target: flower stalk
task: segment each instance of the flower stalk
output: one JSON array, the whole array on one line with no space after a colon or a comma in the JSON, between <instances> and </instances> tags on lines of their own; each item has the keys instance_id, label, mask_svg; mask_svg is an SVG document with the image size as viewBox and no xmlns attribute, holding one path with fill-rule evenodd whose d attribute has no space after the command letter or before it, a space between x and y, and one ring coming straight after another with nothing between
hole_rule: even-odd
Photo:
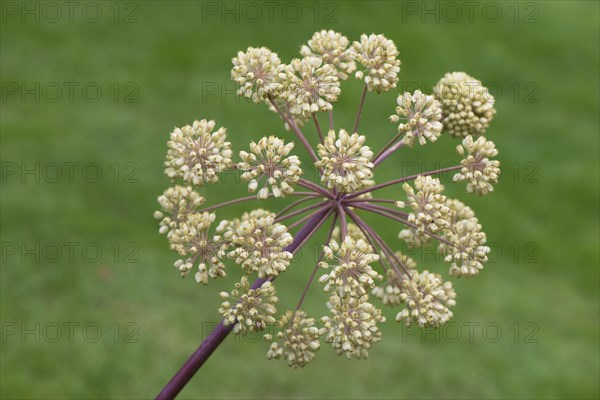
<instances>
[{"instance_id":1,"label":"flower stalk","mask_svg":"<svg viewBox=\"0 0 600 400\"><path fill-rule=\"evenodd\" d=\"M196 268L195 280L206 286L210 280L226 278L229 268L241 268L243 276L230 292L221 292L222 303L218 310L223 319L160 392L156 399L173 399L231 332L240 335L264 330L271 325L279 332L262 336L269 344L267 359L284 359L290 367L301 368L314 359L322 341L330 344L336 352L349 358L367 358L370 347L381 340L380 324L386 319L372 300L381 299L384 306L400 307L395 321L424 327L437 327L450 320L456 296L451 281L445 281L439 273L418 270L416 262L396 248L417 248L436 242L452 277L475 276L482 270L490 250L480 223L472 210L459 200L446 198L444 185L437 176L454 171L451 182L466 182L466 193L488 195L501 174L495 144L482 136L495 113L494 100L483 86L467 91L462 86L482 83L463 73L446 74L439 82L451 88L437 87L431 96L419 91L399 95L390 121L397 124L397 133L374 156L366 135L357 133L368 91L380 95L396 87L400 68L399 53L393 41L380 34L363 35L352 43L340 33L325 30L316 32L300 52L302 56L284 64L274 52L264 47L241 50L233 60L232 78L239 86L238 94L258 104L264 103L283 120L284 126L303 145L319 173L315 180L306 179L300 158L292 153L296 143L270 134L250 143L249 151L240 151L237 162L225 128L217 128L214 121L201 120L174 130L169 137L165 173L175 183L158 198L162 210L154 212L171 248L180 256L173 265L183 278ZM444 133L462 140L456 149L462 160L456 165L376 183L375 169L385 160L416 145L430 145ZM307 281L294 310L278 310L279 297L289 293L278 293L274 281L287 270L293 257L330 218L332 222ZM334 130L333 105L341 94L341 82L353 76L364 83L352 131ZM242 183L254 194L205 207L206 200L194 188L219 182L219 173L239 170ZM300 196L275 212L259 208L244 213L238 218L217 220L217 215L234 205L274 198L281 200ZM320 326L301 308L315 280L329 296ZM363 213L375 214L401 226L397 244L363 220ZM314 149L300 127L312 119L316 129ZM402 184L391 198L373 197L372 192ZM328 132L322 132L317 113L328 113ZM325 271L317 280L318 270Z\"/></svg>"}]
</instances>

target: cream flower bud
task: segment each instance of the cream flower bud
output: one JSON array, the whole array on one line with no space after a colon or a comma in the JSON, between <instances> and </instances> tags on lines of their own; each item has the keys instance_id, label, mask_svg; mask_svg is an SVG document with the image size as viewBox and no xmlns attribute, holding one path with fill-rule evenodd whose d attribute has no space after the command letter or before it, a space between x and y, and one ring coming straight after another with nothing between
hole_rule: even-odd
<instances>
[{"instance_id":1,"label":"cream flower bud","mask_svg":"<svg viewBox=\"0 0 600 400\"><path fill-rule=\"evenodd\" d=\"M400 240L404 241L409 249L413 249L423 247L427 247L431 242L431 237L418 230L411 228L400 230L398 237Z\"/></svg>"},{"instance_id":2,"label":"cream flower bud","mask_svg":"<svg viewBox=\"0 0 600 400\"><path fill-rule=\"evenodd\" d=\"M350 296L342 297L335 293L330 298L327 304L332 316L326 316L321 319L324 327L325 337L326 342L331 343L338 354L344 354L349 358L368 358L368 349L372 346L371 345L381 340L381 332L377 324L385 321L385 317L382 315L381 311L368 302L368 296L354 297Z\"/></svg>"},{"instance_id":3,"label":"cream flower bud","mask_svg":"<svg viewBox=\"0 0 600 400\"><path fill-rule=\"evenodd\" d=\"M448 208L446 204L446 196L442 195L444 187L437 178L433 178L429 176L418 176L414 182L417 193L407 182L402 186L407 195L408 203L413 208L413 213L409 214L408 221L416 225L420 232L428 231L435 233L449 226L448 215Z\"/></svg>"},{"instance_id":4,"label":"cream flower bud","mask_svg":"<svg viewBox=\"0 0 600 400\"><path fill-rule=\"evenodd\" d=\"M267 354L267 359L278 359L282 357L287 361L289 366L293 368L301 368L314 359L315 353L320 347L319 337L323 329L316 328L314 318L307 318L306 313L300 309L294 312L288 310L280 319L277 323L280 329L276 336L277 341L272 343ZM274 339L271 334L267 334L264 339L272 341Z\"/></svg>"},{"instance_id":5,"label":"cream flower bud","mask_svg":"<svg viewBox=\"0 0 600 400\"><path fill-rule=\"evenodd\" d=\"M305 57L301 59L293 59L288 67L286 65L286 86L282 95L288 103L298 106L301 110L303 118L309 118L312 113L331 110L333 107L331 103L336 101L340 93L340 85L336 70L332 65L324 63L322 59L317 57Z\"/></svg>"},{"instance_id":6,"label":"cream flower bud","mask_svg":"<svg viewBox=\"0 0 600 400\"><path fill-rule=\"evenodd\" d=\"M441 242L438 249L441 253L446 254L444 261L450 263L451 266L449 271L450 275L471 277L477 275L482 268L483 270L483 264L488 261L487 255L490 251L489 247L485 246L486 238L485 233L481 232L481 226L471 209L458 200L448 200L447 204L450 210L450 218L451 224L449 228L445 230L443 236L450 244Z\"/></svg>"},{"instance_id":7,"label":"cream flower bud","mask_svg":"<svg viewBox=\"0 0 600 400\"><path fill-rule=\"evenodd\" d=\"M463 72L448 73L435 85L434 94L437 100L441 103L444 129L451 135L455 137L464 137L468 135L480 135L484 133L488 127L495 114L494 104L495 100L493 96L489 93L487 88L483 86L481 82Z\"/></svg>"},{"instance_id":8,"label":"cream flower bud","mask_svg":"<svg viewBox=\"0 0 600 400\"><path fill-rule=\"evenodd\" d=\"M414 323L421 327L437 327L448 321L453 315L449 308L455 305L455 293L450 282L443 282L439 274L434 274L426 270L419 274L417 271L412 272L412 277L402 281L402 287L400 296L402 300L406 305L406 308L397 314L396 319L398 322L404 320L407 327Z\"/></svg>"},{"instance_id":9,"label":"cream flower bud","mask_svg":"<svg viewBox=\"0 0 600 400\"><path fill-rule=\"evenodd\" d=\"M427 141L434 142L438 139L442 132L443 126L440 121L442 116L441 109L434 97L423 94L420 90L416 90L413 94L407 93L398 96L397 101L396 114L389 117L392 122L404 121L398 127L398 133L404 133L403 141L405 145L412 147L416 138L420 145L424 145Z\"/></svg>"},{"instance_id":10,"label":"cream flower bud","mask_svg":"<svg viewBox=\"0 0 600 400\"><path fill-rule=\"evenodd\" d=\"M372 34L370 35L362 34L360 42L354 41L350 51L351 57L363 66L364 71L358 71L355 75L357 79L363 79L367 85L368 90L379 93L395 88L398 81L398 74L400 70L400 61L397 57L399 53L393 41L382 35L378 35Z\"/></svg>"},{"instance_id":11,"label":"cream flower bud","mask_svg":"<svg viewBox=\"0 0 600 400\"><path fill-rule=\"evenodd\" d=\"M312 56L321 58L325 64L329 64L335 67L339 78L345 81L351 73L355 71L356 66L347 48L349 44L349 40L344 36L332 30L322 30L315 33L308 42L308 46L303 44L299 53L304 57Z\"/></svg>"},{"instance_id":12,"label":"cream flower bud","mask_svg":"<svg viewBox=\"0 0 600 400\"><path fill-rule=\"evenodd\" d=\"M219 236L211 238L208 234L209 229L215 218L215 214L207 212L190 214L177 228L173 230L169 236L169 240L171 244L171 249L176 251L181 256L187 256L187 260L179 260L175 263L175 267L179 269L182 276L186 276L190 271L194 263L198 263L198 271L195 275L195 279L199 283L207 284L209 278L226 277L224 260L225 256L225 250L227 242Z\"/></svg>"},{"instance_id":13,"label":"cream flower bud","mask_svg":"<svg viewBox=\"0 0 600 400\"><path fill-rule=\"evenodd\" d=\"M238 168L243 171L240 179L249 182L248 189L252 192L257 190L259 181L264 179L264 184L258 194L258 199L263 199L268 197L269 191L267 185L271 185L271 191L275 197L283 197L294 192L293 184L298 181L302 173L300 166L301 163L298 157L290 154L294 146L294 142L286 143L277 137L271 136L260 139L258 143L252 142L250 145L251 154L241 150L240 155L243 161L238 164Z\"/></svg>"},{"instance_id":14,"label":"cream flower bud","mask_svg":"<svg viewBox=\"0 0 600 400\"><path fill-rule=\"evenodd\" d=\"M466 150L467 156L461 162L462 167L458 173L453 176L453 181L467 181L467 192L479 195L484 195L494 190L493 189L492 183L497 183L500 173L500 161L488 159L498 155L498 151L495 147L494 142L488 140L482 136L478 138L474 141L472 136L468 136L462 140L462 146L457 146L457 150L459 154L463 155Z\"/></svg>"},{"instance_id":15,"label":"cream flower bud","mask_svg":"<svg viewBox=\"0 0 600 400\"><path fill-rule=\"evenodd\" d=\"M226 128L219 128L217 132L212 132L215 127L215 122L204 120L196 121L191 125L187 125L182 128L177 128L171 133L168 145L167 159L165 163L165 174L172 179L179 178L190 184L199 185L206 183L214 183L218 181L217 173L228 169L232 167L230 143L226 141Z\"/></svg>"},{"instance_id":16,"label":"cream flower bud","mask_svg":"<svg viewBox=\"0 0 600 400\"><path fill-rule=\"evenodd\" d=\"M275 214L259 209L243 215L240 221L230 224L228 228L230 235L224 233L224 237L230 237L233 244L236 248L227 254L247 272L257 272L259 277L274 276L285 270L293 256L292 253L282 250L294 240L287 230L284 225L274 222Z\"/></svg>"},{"instance_id":17,"label":"cream flower bud","mask_svg":"<svg viewBox=\"0 0 600 400\"><path fill-rule=\"evenodd\" d=\"M231 78L240 86L237 93L241 96L251 99L256 103L260 102L268 96L276 96L282 88L281 82L285 75L278 55L267 48L263 47L258 48L248 47L246 52L238 52L237 57L233 58L232 62L234 66L231 71Z\"/></svg>"},{"instance_id":18,"label":"cream flower bud","mask_svg":"<svg viewBox=\"0 0 600 400\"><path fill-rule=\"evenodd\" d=\"M364 145L366 138L356 133L349 135L345 130L341 129L339 133L339 139L336 135L335 131L330 130L323 144L318 144L318 154L320 158L315 164L318 168L323 168L323 173L320 180L330 188L337 188L340 192L348 193L359 189L365 186L373 176L372 170L374 166L371 161L373 154L369 147Z\"/></svg>"},{"instance_id":19,"label":"cream flower bud","mask_svg":"<svg viewBox=\"0 0 600 400\"><path fill-rule=\"evenodd\" d=\"M230 301L224 301L218 311L223 315L225 324L230 325L235 324L233 329L234 333L245 335L249 332L260 331L276 321L273 316L276 312L276 304L278 300L274 287L270 281L263 283L261 287L256 289L251 289L247 277L243 276L240 283L236 283L234 288L231 293L222 293L220 297L230 299Z\"/></svg>"},{"instance_id":20,"label":"cream flower bud","mask_svg":"<svg viewBox=\"0 0 600 400\"><path fill-rule=\"evenodd\" d=\"M325 283L323 290L328 293L332 288L341 296L352 296L359 297L367 293L367 289L371 289L375 284L375 280L381 278L379 274L371 268L370 264L379 260L379 256L375 254L371 246L361 239L355 240L348 234L340 245L334 242L326 246L325 257L334 261L333 265L327 267L332 269L329 273L322 276L319 280L320 283ZM321 266L325 267L325 263Z\"/></svg>"},{"instance_id":21,"label":"cream flower bud","mask_svg":"<svg viewBox=\"0 0 600 400\"><path fill-rule=\"evenodd\" d=\"M199 207L205 203L205 199L193 190L191 186L181 186L177 185L164 191L163 195L158 197L158 202L163 210L154 212L154 217L161 220L159 232L163 234L170 232L178 227L178 225L186 220L190 214L194 213Z\"/></svg>"}]
</instances>

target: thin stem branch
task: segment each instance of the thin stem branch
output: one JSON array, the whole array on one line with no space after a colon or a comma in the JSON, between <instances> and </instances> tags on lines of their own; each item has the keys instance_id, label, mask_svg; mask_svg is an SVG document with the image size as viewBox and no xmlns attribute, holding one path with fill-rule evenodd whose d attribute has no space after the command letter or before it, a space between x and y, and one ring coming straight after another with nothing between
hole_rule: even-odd
<instances>
[{"instance_id":1,"label":"thin stem branch","mask_svg":"<svg viewBox=\"0 0 600 400\"><path fill-rule=\"evenodd\" d=\"M312 118L314 122L316 128L320 141L320 143L324 143L324 138L319 124L318 120L316 116L316 113L312 113Z\"/></svg>"},{"instance_id":2,"label":"thin stem branch","mask_svg":"<svg viewBox=\"0 0 600 400\"><path fill-rule=\"evenodd\" d=\"M343 242L348 232L346 217L344 210L342 205L338 203L337 208L337 212L340 219L340 241Z\"/></svg>"},{"instance_id":3,"label":"thin stem branch","mask_svg":"<svg viewBox=\"0 0 600 400\"><path fill-rule=\"evenodd\" d=\"M359 125L362 112L367 92L367 86L365 83L363 90L360 101L357 113L355 120L353 129L353 133L357 132Z\"/></svg>"},{"instance_id":4,"label":"thin stem branch","mask_svg":"<svg viewBox=\"0 0 600 400\"><path fill-rule=\"evenodd\" d=\"M377 161L386 150L395 143L404 132L400 132L396 134L395 134L393 138L382 148L378 154L374 157L373 162L376 166L377 165Z\"/></svg>"},{"instance_id":5,"label":"thin stem branch","mask_svg":"<svg viewBox=\"0 0 600 400\"><path fill-rule=\"evenodd\" d=\"M350 205L353 203L357 202L362 203L369 203L373 202L378 203L384 203L395 204L396 200L387 199L381 198L359 198L361 199L354 198L350 198L352 199L345 200L345 204Z\"/></svg>"},{"instance_id":6,"label":"thin stem branch","mask_svg":"<svg viewBox=\"0 0 600 400\"><path fill-rule=\"evenodd\" d=\"M374 250L375 252L379 247L379 252L378 254L384 253L382 248L378 245L379 244L374 242L372 237L367 230L360 226L360 224L356 224L362 232L369 243ZM384 272L387 272L387 268L384 263L381 257L379 257L379 262ZM355 223L357 222L353 220Z\"/></svg>"},{"instance_id":7,"label":"thin stem branch","mask_svg":"<svg viewBox=\"0 0 600 400\"><path fill-rule=\"evenodd\" d=\"M330 208L328 212L327 213L308 235L300 242L294 251L294 253L308 241L311 236L318 231L318 230L329 218L334 212L334 210Z\"/></svg>"},{"instance_id":8,"label":"thin stem branch","mask_svg":"<svg viewBox=\"0 0 600 400\"><path fill-rule=\"evenodd\" d=\"M388 148L383 151L373 162L375 166L379 165L382 162L397 150L403 146L404 145L404 141L399 141L399 142Z\"/></svg>"},{"instance_id":9,"label":"thin stem branch","mask_svg":"<svg viewBox=\"0 0 600 400\"><path fill-rule=\"evenodd\" d=\"M293 217L304 213L323 206L329 203L329 201L326 201L319 203L308 206L295 211L285 215L280 216L275 218L274 222L279 222Z\"/></svg>"},{"instance_id":10,"label":"thin stem branch","mask_svg":"<svg viewBox=\"0 0 600 400\"><path fill-rule=\"evenodd\" d=\"M371 208L370 206L364 206L358 205L355 207L363 210L372 212L376 214L390 218L403 224L415 229L419 229L416 225L411 223L405 219L401 217L388 213L380 209ZM439 241L451 246L455 247L455 244L427 230L424 230L423 233Z\"/></svg>"},{"instance_id":11,"label":"thin stem branch","mask_svg":"<svg viewBox=\"0 0 600 400\"><path fill-rule=\"evenodd\" d=\"M409 274L407 267L396 256L389 246L385 242L368 224L361 219L352 211L346 208L348 214L359 227L362 227L367 230L380 245L382 249L387 255L389 259L395 261L403 270L408 276ZM398 272L396 265L391 261L391 264L396 270Z\"/></svg>"},{"instance_id":12,"label":"thin stem branch","mask_svg":"<svg viewBox=\"0 0 600 400\"><path fill-rule=\"evenodd\" d=\"M288 226L288 230L290 230L305 222L313 216L313 215L318 214L324 211L325 210L329 209L332 207L328 204L326 204L326 205L312 213L307 215L303 217L299 220L293 223Z\"/></svg>"},{"instance_id":13,"label":"thin stem branch","mask_svg":"<svg viewBox=\"0 0 600 400\"><path fill-rule=\"evenodd\" d=\"M234 324L225 325L222 320L213 331L209 335L166 385L156 398L158 400L174 399L178 394L224 340L234 327ZM293 242L283 250L294 253L315 231L314 228L322 223L326 215L330 214L331 210L323 210L317 214L316 212L303 228L296 235ZM262 286L269 278L258 278L253 284L251 288L256 289Z\"/></svg>"},{"instance_id":14,"label":"thin stem branch","mask_svg":"<svg viewBox=\"0 0 600 400\"><path fill-rule=\"evenodd\" d=\"M461 164L449 167L436 170L428 171L417 174L411 175L379 184L364 189L350 194L346 196L346 199L351 199L361 195L367 193L387 187L400 183L408 181L413 180L420 176L425 176L439 174L451 171L454 171L462 168Z\"/></svg>"},{"instance_id":15,"label":"thin stem branch","mask_svg":"<svg viewBox=\"0 0 600 400\"><path fill-rule=\"evenodd\" d=\"M288 125L296 135L297 137L302 143L310 155L313 161L315 162L318 160L316 155L314 151L307 140L305 136L295 123L286 116L275 102L272 96L269 96L268 98L270 102L274 107L283 119Z\"/></svg>"},{"instance_id":16,"label":"thin stem branch","mask_svg":"<svg viewBox=\"0 0 600 400\"><path fill-rule=\"evenodd\" d=\"M359 208L365 210L376 210L392 214L400 218L407 218L409 214L405 212L399 210L395 210L390 208L381 206L374 204L362 204L359 202L356 203L348 204L349 207L354 207Z\"/></svg>"},{"instance_id":17,"label":"thin stem branch","mask_svg":"<svg viewBox=\"0 0 600 400\"><path fill-rule=\"evenodd\" d=\"M334 130L334 125L333 110L329 110L328 112L329 120L329 130Z\"/></svg>"},{"instance_id":18,"label":"thin stem branch","mask_svg":"<svg viewBox=\"0 0 600 400\"><path fill-rule=\"evenodd\" d=\"M321 194L326 197L331 198L333 198L333 194L327 190L313 182L307 180L303 178L301 178L295 183L305 188L313 190L313 191Z\"/></svg>"},{"instance_id":19,"label":"thin stem branch","mask_svg":"<svg viewBox=\"0 0 600 400\"><path fill-rule=\"evenodd\" d=\"M313 281L317 271L319 267L319 264L322 260L324 256L324 252L322 249L319 256L317 260L314 268L312 272L300 298L295 309L295 312L299 310ZM333 221L329 230L328 235L325 241L325 245L328 245L331 240L337 221L338 216L336 212L333 217Z\"/></svg>"},{"instance_id":20,"label":"thin stem branch","mask_svg":"<svg viewBox=\"0 0 600 400\"><path fill-rule=\"evenodd\" d=\"M210 211L226 206L243 202L253 200L259 200L256 195L251 195L253 196L248 196L231 200L201 209L201 211L205 212ZM293 196L307 196L314 197L318 196L318 194L310 192L295 192L288 195ZM267 197L274 197L271 192Z\"/></svg>"},{"instance_id":21,"label":"thin stem branch","mask_svg":"<svg viewBox=\"0 0 600 400\"><path fill-rule=\"evenodd\" d=\"M311 196L308 196L304 198L297 200L291 203L282 209L276 214L276 218L284 214L284 213L301 204L308 201L318 199L321 197L316 194L312 193L311 192Z\"/></svg>"}]
</instances>

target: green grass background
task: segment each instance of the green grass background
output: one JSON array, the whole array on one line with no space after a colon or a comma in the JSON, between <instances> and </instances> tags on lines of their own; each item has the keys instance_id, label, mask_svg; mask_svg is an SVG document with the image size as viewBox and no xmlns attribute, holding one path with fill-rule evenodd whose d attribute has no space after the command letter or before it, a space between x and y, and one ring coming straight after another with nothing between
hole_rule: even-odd
<instances>
[{"instance_id":1,"label":"green grass background","mask_svg":"<svg viewBox=\"0 0 600 400\"><path fill-rule=\"evenodd\" d=\"M71 263L64 254L58 262L4 254L1 269L1 398L152 398L199 343L208 329L205 324L218 322L219 290L227 290L239 275L231 268L231 279L200 287L191 279L182 280L170 267L175 258L152 217L158 195L170 184L161 171L169 130L199 118L216 119L218 126L225 125L236 150L246 147L249 140L267 134L287 135L275 115L260 106L234 99L229 73L231 56L248 46L269 46L286 61L297 55L298 48L319 28L333 28L354 40L362 33L383 33L397 44L402 62L401 84L416 82L428 90L445 72L462 70L503 90L496 103L498 112L487 135L499 148L504 173L494 193L481 199L466 194L463 185L448 185L448 192L472 205L495 247L495 258L476 279L454 281L458 295L453 322L463 335L455 344L430 332L409 333L393 320L394 310L387 310L382 342L374 346L367 361L345 360L324 343L314 363L299 371L265 359L266 344L253 339L228 338L182 393L182 398L599 398L598 198L599 8L597 1L517 3L520 14L515 24L514 2L498 3L503 13L497 24L485 21L480 3L470 23L464 13L458 23L407 16L401 2L332 2L319 5L315 22L314 2L299 3L303 14L295 24L284 20L279 6L271 23L265 15L256 23L203 15L202 2L139 1L135 24L114 23L111 2L98 2L104 16L96 23L87 23L76 10L74 22L20 22L18 17L3 15L0 44L2 82L42 82L99 82L104 94L98 103L84 102L78 89L72 103L64 96L56 103L9 95L1 104L1 155L3 163L97 162L104 172L98 183L86 183L77 168L74 182L41 182L9 176L2 183L1 242L32 245L64 242L97 243L104 252L99 262L86 262L78 249ZM457 160L455 141L445 136L435 144L400 152L377 172L378 182L399 176L416 163L429 167ZM376 150L387 141L394 127L386 120L395 107L395 93L368 94L360 130ZM282 308L294 306L308 277L313 256L309 249L277 283ZM342 84L342 95L335 109L336 127L351 127L362 84L352 80ZM245 187L230 182L201 189L211 204L245 194ZM21 324L51 328L54 322L64 327L57 343L29 335L21 338ZM109 87L113 82L138 84L137 103L114 102ZM123 174L128 162L135 163L137 183L115 182L111 165L118 163ZM137 245L136 263L126 263L122 251L115 261L110 245L131 243ZM325 314L324 296L314 287L305 306L313 316ZM369 219L395 247L399 227L380 219ZM82 325L92 322L103 328L100 340L93 344L82 337ZM420 265L444 273L447 268L429 257ZM222 85L221 96L206 94L206 82ZM246 205L221 211L222 219L239 215ZM71 343L63 323L80 322ZM134 343L124 343L129 321L135 323ZM496 336L497 325L503 330L497 341L485 340ZM20 328L16 335L7 335L14 323ZM537 22L522 22L532 11ZM468 323L477 323L470 341ZM435 3L415 3L419 7L435 8ZM330 11L335 21L323 22ZM120 4L121 13L133 11ZM284 202L267 203L274 209ZM114 323L121 335L115 340Z\"/></svg>"}]
</instances>

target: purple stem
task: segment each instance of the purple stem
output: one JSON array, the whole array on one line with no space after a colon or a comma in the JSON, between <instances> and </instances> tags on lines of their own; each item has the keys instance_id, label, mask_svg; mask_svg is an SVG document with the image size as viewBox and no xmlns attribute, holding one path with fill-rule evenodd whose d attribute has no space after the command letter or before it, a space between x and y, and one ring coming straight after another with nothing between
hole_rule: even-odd
<instances>
[{"instance_id":1,"label":"purple stem","mask_svg":"<svg viewBox=\"0 0 600 400\"><path fill-rule=\"evenodd\" d=\"M376 157L375 161L373 162L375 166L379 165L382 162L393 153L404 145L404 141L399 141L399 142L388 148L383 151L380 155Z\"/></svg>"},{"instance_id":2,"label":"purple stem","mask_svg":"<svg viewBox=\"0 0 600 400\"><path fill-rule=\"evenodd\" d=\"M296 183L296 184L305 188L310 189L324 196L325 197L333 198L333 197L332 193L314 183L303 178L300 178Z\"/></svg>"},{"instance_id":3,"label":"purple stem","mask_svg":"<svg viewBox=\"0 0 600 400\"><path fill-rule=\"evenodd\" d=\"M324 256L324 252L322 249L316 263L316 264L310 276L307 284L297 304L295 311L299 310L312 283L319 267L319 264L322 260ZM336 225L337 219L337 214L335 214L333 221L326 240L324 245L328 245L332 237L334 229Z\"/></svg>"},{"instance_id":4,"label":"purple stem","mask_svg":"<svg viewBox=\"0 0 600 400\"><path fill-rule=\"evenodd\" d=\"M449 167L436 170L428 171L408 176L376 185L367 188L350 194L346 196L346 199L351 199L366 193L370 192L396 184L404 182L415 179L420 176L425 176L444 173L447 172L457 170L462 168L462 165L458 165Z\"/></svg>"},{"instance_id":5,"label":"purple stem","mask_svg":"<svg viewBox=\"0 0 600 400\"><path fill-rule=\"evenodd\" d=\"M253 196L248 196L231 200L214 205L200 210L200 211L204 212L211 211L217 209L221 207L252 200L259 200L256 195L251 195ZM317 197L318 194L310 192L295 192L288 195L295 196L304 196ZM272 193L268 197L274 197Z\"/></svg>"},{"instance_id":6,"label":"purple stem","mask_svg":"<svg viewBox=\"0 0 600 400\"><path fill-rule=\"evenodd\" d=\"M158 400L174 399L211 355L223 341L234 327L234 324L226 325L221 321L213 331L209 335L166 385L156 398ZM324 221L326 216L330 211L330 209L323 209L312 217L300 230L294 238L293 242L283 250L294 253L316 230ZM270 278L266 277L257 279L250 288L257 289Z\"/></svg>"},{"instance_id":7,"label":"purple stem","mask_svg":"<svg viewBox=\"0 0 600 400\"><path fill-rule=\"evenodd\" d=\"M367 85L365 84L361 97L360 101L359 106L355 120L353 131L352 133L353 133L357 132L359 125L362 112L365 99L367 91Z\"/></svg>"},{"instance_id":8,"label":"purple stem","mask_svg":"<svg viewBox=\"0 0 600 400\"><path fill-rule=\"evenodd\" d=\"M328 201L324 201L324 202L319 203L308 206L295 211L288 214L279 216L275 218L274 222L279 222L293 217L304 213L323 206L330 203Z\"/></svg>"},{"instance_id":9,"label":"purple stem","mask_svg":"<svg viewBox=\"0 0 600 400\"><path fill-rule=\"evenodd\" d=\"M347 205L349 207L354 207L375 212L376 210L381 211L385 213L388 213L397 217L406 219L409 214L405 212L397 210L392 209L387 207L380 206L376 204L368 204L370 203L362 204L359 202L354 202Z\"/></svg>"},{"instance_id":10,"label":"purple stem","mask_svg":"<svg viewBox=\"0 0 600 400\"><path fill-rule=\"evenodd\" d=\"M340 241L343 242L346 236L348 231L347 224L346 213L345 213L342 205L338 203L337 208L340 221Z\"/></svg>"},{"instance_id":11,"label":"purple stem","mask_svg":"<svg viewBox=\"0 0 600 400\"><path fill-rule=\"evenodd\" d=\"M312 117L321 143L324 143L324 138L319 124L318 120L316 116L316 113L312 113Z\"/></svg>"},{"instance_id":12,"label":"purple stem","mask_svg":"<svg viewBox=\"0 0 600 400\"><path fill-rule=\"evenodd\" d=\"M354 203L372 203L370 202L379 203L384 203L395 204L396 200L387 199L379 198L365 198L359 199L353 198L355 199L350 199L346 201L345 202L346 205L350 206Z\"/></svg>"},{"instance_id":13,"label":"purple stem","mask_svg":"<svg viewBox=\"0 0 600 400\"><path fill-rule=\"evenodd\" d=\"M403 133L404 132L400 133L397 133L381 150L375 157L373 162L374 162L376 166L378 164L378 160L387 149L394 144Z\"/></svg>"},{"instance_id":14,"label":"purple stem","mask_svg":"<svg viewBox=\"0 0 600 400\"><path fill-rule=\"evenodd\" d=\"M273 98L269 95L269 101L274 107L283 119L296 135L301 142L309 153L314 162L318 160L316 155L314 151L308 142L306 138L302 132L295 123L291 120L282 112L280 108L275 102Z\"/></svg>"},{"instance_id":15,"label":"purple stem","mask_svg":"<svg viewBox=\"0 0 600 400\"><path fill-rule=\"evenodd\" d=\"M286 212L303 203L312 200L318 199L320 197L314 194L310 197L306 197L293 202L279 211L276 215L276 218L283 215Z\"/></svg>"},{"instance_id":16,"label":"purple stem","mask_svg":"<svg viewBox=\"0 0 600 400\"><path fill-rule=\"evenodd\" d=\"M299 220L289 225L288 226L288 231L302 224L312 217L313 215L318 214L324 210L329 209L331 205L327 204L321 208L303 217Z\"/></svg>"},{"instance_id":17,"label":"purple stem","mask_svg":"<svg viewBox=\"0 0 600 400\"><path fill-rule=\"evenodd\" d=\"M409 275L408 271L404 264L399 260L389 246L385 242L368 224L358 217L355 213L350 210L346 208L347 213L354 221L363 231L366 234L365 230L379 243L381 248L387 255L390 261L395 261L397 265L400 265L404 272ZM392 267L399 273L395 264L391 262Z\"/></svg>"}]
</instances>

